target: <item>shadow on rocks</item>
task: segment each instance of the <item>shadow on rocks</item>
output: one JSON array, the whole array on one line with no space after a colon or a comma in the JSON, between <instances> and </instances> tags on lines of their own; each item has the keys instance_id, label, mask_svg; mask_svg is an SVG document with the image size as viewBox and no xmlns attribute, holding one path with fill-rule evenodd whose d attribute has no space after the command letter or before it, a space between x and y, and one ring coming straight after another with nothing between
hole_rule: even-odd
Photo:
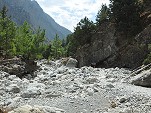
<instances>
[{"instance_id":1,"label":"shadow on rocks","mask_svg":"<svg viewBox=\"0 0 151 113\"><path fill-rule=\"evenodd\" d=\"M35 77L34 73L39 67L37 66L37 62L36 62L33 60L24 60L20 58L15 57L15 58L10 59L0 60L0 70L8 73L11 75L15 75L22 79L23 78L27 76L27 75L31 75L32 79L33 78Z\"/></svg>"}]
</instances>

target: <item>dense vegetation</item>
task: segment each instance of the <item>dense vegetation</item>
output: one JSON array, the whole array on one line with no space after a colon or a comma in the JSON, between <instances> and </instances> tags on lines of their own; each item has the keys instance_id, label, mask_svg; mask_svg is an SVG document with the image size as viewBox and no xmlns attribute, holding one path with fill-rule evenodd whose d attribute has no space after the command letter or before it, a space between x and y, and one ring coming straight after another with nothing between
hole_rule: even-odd
<instances>
[{"instance_id":1,"label":"dense vegetation","mask_svg":"<svg viewBox=\"0 0 151 113\"><path fill-rule=\"evenodd\" d=\"M7 8L4 6L1 11L0 14L0 57L6 58L10 58L14 56L19 56L19 55L26 59L30 59L53 58L58 58L64 56L66 56L67 51L66 53L67 48L66 45L62 45L62 41L60 40L58 35L57 34L53 41L50 42L46 40L45 34L45 30L42 30L39 26L39 28L35 30L26 22L21 26L17 26L11 19L12 18L7 15Z\"/></svg>"},{"instance_id":2,"label":"dense vegetation","mask_svg":"<svg viewBox=\"0 0 151 113\"><path fill-rule=\"evenodd\" d=\"M120 31L122 31L127 35L129 36L127 37L131 37L134 36L142 30L141 22L141 18L140 15L143 9L143 8L140 2L138 1L140 0L109 0L111 1L110 8L111 11L110 18L115 21L117 29Z\"/></svg>"}]
</instances>

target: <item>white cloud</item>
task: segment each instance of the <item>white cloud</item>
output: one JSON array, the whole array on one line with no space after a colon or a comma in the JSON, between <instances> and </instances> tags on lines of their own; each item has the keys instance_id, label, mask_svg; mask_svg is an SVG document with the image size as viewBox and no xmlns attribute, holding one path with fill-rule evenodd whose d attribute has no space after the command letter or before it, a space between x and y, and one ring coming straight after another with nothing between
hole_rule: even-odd
<instances>
[{"instance_id":1,"label":"white cloud","mask_svg":"<svg viewBox=\"0 0 151 113\"><path fill-rule=\"evenodd\" d=\"M109 0L36 0L46 13L50 15L56 22L72 31L73 31L74 27L76 27L77 23L83 18L86 16L91 20L95 20L95 17L102 4L109 4Z\"/></svg>"}]
</instances>

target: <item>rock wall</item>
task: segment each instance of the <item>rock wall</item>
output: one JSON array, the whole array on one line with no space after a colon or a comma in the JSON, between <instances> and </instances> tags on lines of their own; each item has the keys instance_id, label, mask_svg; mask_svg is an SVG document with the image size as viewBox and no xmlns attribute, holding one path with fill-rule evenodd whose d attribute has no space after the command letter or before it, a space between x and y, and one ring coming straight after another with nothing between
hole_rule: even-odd
<instances>
[{"instance_id":1,"label":"rock wall","mask_svg":"<svg viewBox=\"0 0 151 113\"><path fill-rule=\"evenodd\" d=\"M135 68L142 64L142 63L144 59L147 55L148 54L147 43L150 39L150 34L151 32L150 25L147 27L139 34L135 37L135 40L131 40L126 38L125 37L122 33L117 32L113 24L105 22L106 23L103 23L94 35L93 35L91 43L84 46L83 46L77 50L77 59L79 62L78 66L81 67L86 65L89 66L93 63L97 64L96 65L96 67L106 67L104 68L111 67L120 67L131 68Z\"/></svg>"},{"instance_id":2,"label":"rock wall","mask_svg":"<svg viewBox=\"0 0 151 113\"><path fill-rule=\"evenodd\" d=\"M91 65L93 63L98 63L103 61L108 58L112 56L114 56L114 54L117 50L117 48L115 44L116 37L114 36L115 32L115 28L114 25L107 23L103 23L101 27L99 29L97 33L94 33L94 37L93 35L91 43L86 45L82 47L77 50L77 58L79 62L78 66L80 67L86 65Z\"/></svg>"}]
</instances>

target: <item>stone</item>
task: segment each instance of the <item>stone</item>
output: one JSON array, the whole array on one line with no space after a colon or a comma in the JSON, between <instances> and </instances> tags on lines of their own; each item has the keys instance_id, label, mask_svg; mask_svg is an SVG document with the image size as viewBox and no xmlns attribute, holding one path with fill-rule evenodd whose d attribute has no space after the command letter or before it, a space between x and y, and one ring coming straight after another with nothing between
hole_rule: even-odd
<instances>
[{"instance_id":1,"label":"stone","mask_svg":"<svg viewBox=\"0 0 151 113\"><path fill-rule=\"evenodd\" d=\"M34 98L42 93L38 90L36 89L33 90L29 90L25 91L20 95L24 98Z\"/></svg>"},{"instance_id":2,"label":"stone","mask_svg":"<svg viewBox=\"0 0 151 113\"><path fill-rule=\"evenodd\" d=\"M65 110L54 107L44 106L42 106L42 108L44 112L45 113L66 113Z\"/></svg>"},{"instance_id":3,"label":"stone","mask_svg":"<svg viewBox=\"0 0 151 113\"><path fill-rule=\"evenodd\" d=\"M89 96L92 96L94 94L94 90L91 88L87 88L87 92Z\"/></svg>"},{"instance_id":4,"label":"stone","mask_svg":"<svg viewBox=\"0 0 151 113\"><path fill-rule=\"evenodd\" d=\"M128 107L129 108L125 108L121 111L119 112L122 113L133 113L133 110L132 109Z\"/></svg>"},{"instance_id":5,"label":"stone","mask_svg":"<svg viewBox=\"0 0 151 113\"><path fill-rule=\"evenodd\" d=\"M9 73L2 71L0 68L0 79L3 79L5 77L9 77L10 75L11 74L7 74Z\"/></svg>"},{"instance_id":6,"label":"stone","mask_svg":"<svg viewBox=\"0 0 151 113\"><path fill-rule=\"evenodd\" d=\"M43 110L38 108L39 107L33 107L29 105L25 105L23 106L22 106L13 110L14 111L7 112L10 113L44 113L44 111Z\"/></svg>"},{"instance_id":7,"label":"stone","mask_svg":"<svg viewBox=\"0 0 151 113\"><path fill-rule=\"evenodd\" d=\"M15 102L10 98L10 99L5 100L5 103L7 106Z\"/></svg>"},{"instance_id":8,"label":"stone","mask_svg":"<svg viewBox=\"0 0 151 113\"><path fill-rule=\"evenodd\" d=\"M71 67L72 68L77 66L78 61L76 59L70 58L69 59L67 62L66 67Z\"/></svg>"},{"instance_id":9,"label":"stone","mask_svg":"<svg viewBox=\"0 0 151 113\"><path fill-rule=\"evenodd\" d=\"M44 93L46 85L45 87L45 84L41 83L32 83L28 84L28 85L27 89L23 92L22 92L21 96L24 98L33 98L37 96L42 94L43 93Z\"/></svg>"},{"instance_id":10,"label":"stone","mask_svg":"<svg viewBox=\"0 0 151 113\"><path fill-rule=\"evenodd\" d=\"M16 78L16 75L11 75L7 78L10 80L12 80Z\"/></svg>"},{"instance_id":11,"label":"stone","mask_svg":"<svg viewBox=\"0 0 151 113\"><path fill-rule=\"evenodd\" d=\"M60 74L64 73L66 71L65 67L62 66L57 69L57 73Z\"/></svg>"},{"instance_id":12,"label":"stone","mask_svg":"<svg viewBox=\"0 0 151 113\"><path fill-rule=\"evenodd\" d=\"M127 101L126 97L121 97L119 100L120 103L123 103Z\"/></svg>"},{"instance_id":13,"label":"stone","mask_svg":"<svg viewBox=\"0 0 151 113\"><path fill-rule=\"evenodd\" d=\"M89 84L95 84L93 83L98 82L98 79L95 77L90 77L85 81Z\"/></svg>"},{"instance_id":14,"label":"stone","mask_svg":"<svg viewBox=\"0 0 151 113\"><path fill-rule=\"evenodd\" d=\"M117 103L115 101L111 101L110 104L111 108L113 108L117 107Z\"/></svg>"},{"instance_id":15,"label":"stone","mask_svg":"<svg viewBox=\"0 0 151 113\"><path fill-rule=\"evenodd\" d=\"M11 75L15 75L21 78L22 78L26 75L23 75L26 73L33 74L33 73L37 68L38 70L38 67L36 63L37 62L35 62L31 60L27 60L23 59L21 61L21 58L18 58L14 59L8 59L0 61L0 68L1 66L0 70L4 71L10 74Z\"/></svg>"},{"instance_id":16,"label":"stone","mask_svg":"<svg viewBox=\"0 0 151 113\"><path fill-rule=\"evenodd\" d=\"M131 79L131 83L135 85L146 87L151 87L151 69L144 71L141 73L137 75Z\"/></svg>"},{"instance_id":17,"label":"stone","mask_svg":"<svg viewBox=\"0 0 151 113\"><path fill-rule=\"evenodd\" d=\"M115 88L114 85L110 84L107 84L106 87L111 88Z\"/></svg>"},{"instance_id":18,"label":"stone","mask_svg":"<svg viewBox=\"0 0 151 113\"><path fill-rule=\"evenodd\" d=\"M32 106L28 105L23 105L25 106L21 106L7 113L65 113L65 111L61 109L54 107L44 106L40 106L36 105Z\"/></svg>"},{"instance_id":19,"label":"stone","mask_svg":"<svg viewBox=\"0 0 151 113\"><path fill-rule=\"evenodd\" d=\"M20 91L20 89L18 85L16 84L12 84L6 88L8 92L19 93Z\"/></svg>"},{"instance_id":20,"label":"stone","mask_svg":"<svg viewBox=\"0 0 151 113\"><path fill-rule=\"evenodd\" d=\"M61 96L61 93L60 92L52 91L48 91L48 90L44 93L46 93L46 98L50 98L59 97Z\"/></svg>"},{"instance_id":21,"label":"stone","mask_svg":"<svg viewBox=\"0 0 151 113\"><path fill-rule=\"evenodd\" d=\"M110 78L106 81L109 82L113 83L117 81L116 80L115 78Z\"/></svg>"}]
</instances>

